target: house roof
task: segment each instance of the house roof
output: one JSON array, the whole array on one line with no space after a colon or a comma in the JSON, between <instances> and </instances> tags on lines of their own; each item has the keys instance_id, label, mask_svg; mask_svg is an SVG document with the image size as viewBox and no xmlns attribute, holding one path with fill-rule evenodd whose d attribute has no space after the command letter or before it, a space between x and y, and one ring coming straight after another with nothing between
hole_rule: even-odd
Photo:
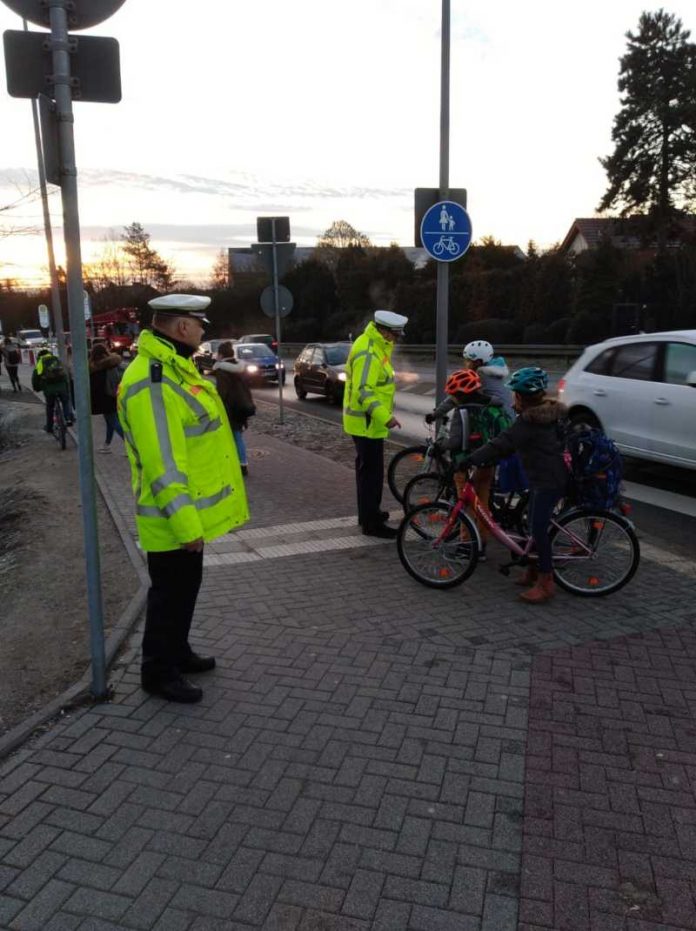
<instances>
[{"instance_id":1,"label":"house roof","mask_svg":"<svg viewBox=\"0 0 696 931\"><path fill-rule=\"evenodd\" d=\"M597 248L603 239L609 238L615 247L627 249L638 249L645 246L644 234L647 217L639 215L622 218L610 217L576 218L573 222L560 247L562 252L567 252L578 236L582 236L589 250ZM681 242L684 234L692 235L696 234L696 215L685 214L675 218L670 238L671 243ZM652 248L657 244L651 243Z\"/></svg>"}]
</instances>

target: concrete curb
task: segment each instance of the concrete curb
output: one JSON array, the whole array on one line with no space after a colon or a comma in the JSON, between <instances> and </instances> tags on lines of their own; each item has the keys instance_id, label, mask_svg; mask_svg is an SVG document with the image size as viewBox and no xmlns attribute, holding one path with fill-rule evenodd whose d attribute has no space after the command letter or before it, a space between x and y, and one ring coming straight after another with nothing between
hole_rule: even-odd
<instances>
[{"instance_id":1,"label":"concrete curb","mask_svg":"<svg viewBox=\"0 0 696 931\"><path fill-rule=\"evenodd\" d=\"M121 614L105 641L106 666L109 670L125 641L132 632L139 619L145 604L148 588L148 577L143 558L133 541L115 506L108 486L95 471L96 482L105 505L127 552L140 582L138 590ZM32 735L66 710L89 701L91 694L91 671L89 665L79 680L28 718L0 738L0 760L6 757L29 739ZM76 447L78 438L72 429L67 430Z\"/></svg>"}]
</instances>

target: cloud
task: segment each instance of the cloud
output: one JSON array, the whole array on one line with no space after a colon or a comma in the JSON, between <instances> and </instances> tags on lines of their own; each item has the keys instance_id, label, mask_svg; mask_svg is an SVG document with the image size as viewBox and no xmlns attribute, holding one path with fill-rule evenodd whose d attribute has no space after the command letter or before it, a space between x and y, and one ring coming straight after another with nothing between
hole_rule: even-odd
<instances>
[{"instance_id":1,"label":"cloud","mask_svg":"<svg viewBox=\"0 0 696 931\"><path fill-rule=\"evenodd\" d=\"M267 210L279 203L284 203L287 209L287 199L297 198L309 200L326 199L386 199L394 197L403 197L408 189L395 187L389 188L358 186L328 186L309 181L301 181L288 184L273 183L242 174L233 179L183 174L163 176L107 169L84 169L79 174L80 184L86 187L101 187L107 185L126 187L131 190L172 191L183 194L197 194L243 198L250 202L248 209L258 209L259 203L268 204ZM240 210L246 207L235 204Z\"/></svg>"}]
</instances>

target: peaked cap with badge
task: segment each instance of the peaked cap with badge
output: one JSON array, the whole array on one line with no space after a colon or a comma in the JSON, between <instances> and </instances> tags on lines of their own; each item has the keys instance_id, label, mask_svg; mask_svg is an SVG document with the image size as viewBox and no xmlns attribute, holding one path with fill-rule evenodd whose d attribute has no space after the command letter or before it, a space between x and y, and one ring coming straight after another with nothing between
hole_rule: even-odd
<instances>
[{"instance_id":1,"label":"peaked cap with badge","mask_svg":"<svg viewBox=\"0 0 696 931\"><path fill-rule=\"evenodd\" d=\"M151 299L148 304L154 313L173 316L194 317L206 325L210 323L205 313L211 302L211 298L197 295L171 294Z\"/></svg>"},{"instance_id":2,"label":"peaked cap with badge","mask_svg":"<svg viewBox=\"0 0 696 931\"><path fill-rule=\"evenodd\" d=\"M408 322L408 317L386 310L376 310L374 316L374 323L379 326L392 330L400 332L404 330Z\"/></svg>"}]
</instances>

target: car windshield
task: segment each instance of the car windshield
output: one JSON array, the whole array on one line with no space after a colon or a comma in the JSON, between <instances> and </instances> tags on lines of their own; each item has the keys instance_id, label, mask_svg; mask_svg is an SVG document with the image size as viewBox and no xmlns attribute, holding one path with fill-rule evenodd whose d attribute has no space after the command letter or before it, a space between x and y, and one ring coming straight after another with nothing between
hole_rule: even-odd
<instances>
[{"instance_id":1,"label":"car windshield","mask_svg":"<svg viewBox=\"0 0 696 931\"><path fill-rule=\"evenodd\" d=\"M332 365L342 365L346 362L350 348L348 345L344 346L327 346L325 351L327 364Z\"/></svg>"},{"instance_id":2,"label":"car windshield","mask_svg":"<svg viewBox=\"0 0 696 931\"><path fill-rule=\"evenodd\" d=\"M238 344L235 348L235 353L239 359L258 359L267 358L269 355L269 350L267 346L259 344Z\"/></svg>"},{"instance_id":3,"label":"car windshield","mask_svg":"<svg viewBox=\"0 0 696 931\"><path fill-rule=\"evenodd\" d=\"M39 339L43 338L43 333L39 330L21 330L20 333L20 337L24 339L33 339L37 338Z\"/></svg>"}]
</instances>

